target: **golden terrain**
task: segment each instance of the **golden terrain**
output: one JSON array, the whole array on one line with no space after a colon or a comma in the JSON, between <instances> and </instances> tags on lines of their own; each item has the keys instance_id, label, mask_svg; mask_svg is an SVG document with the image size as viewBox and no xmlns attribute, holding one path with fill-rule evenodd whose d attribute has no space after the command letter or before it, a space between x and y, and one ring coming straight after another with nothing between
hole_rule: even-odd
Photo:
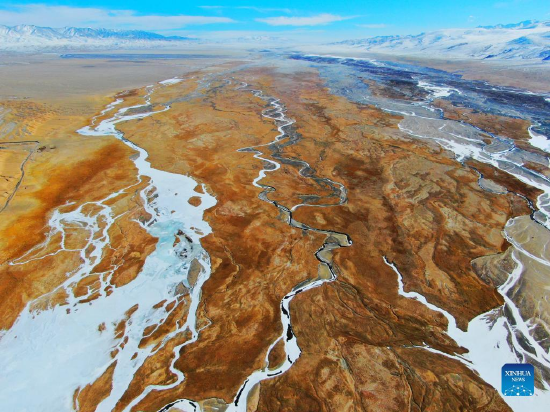
<instances>
[{"instance_id":1,"label":"golden terrain","mask_svg":"<svg viewBox=\"0 0 550 412\"><path fill-rule=\"evenodd\" d=\"M199 340L182 348L174 366L186 375L183 383L173 388L150 392L132 411L156 411L175 400L185 398L201 402L206 411L221 410L232 401L247 376L264 365L268 348L281 334L280 301L296 285L319 276L315 252L326 240L323 234L291 228L273 205L258 199L259 189L251 184L264 165L251 154L237 149L270 143L278 133L272 121L261 116L267 102L236 86L243 82L283 101L300 139L281 150L284 157L304 159L320 175L345 185L349 200L341 206L297 208L292 217L312 227L348 233L354 245L335 251L338 279L298 295L291 303L292 326L303 354L285 375L260 383L249 398L248 411L506 411L510 409L495 390L464 364L425 348L456 355L465 352L446 334L447 319L418 302L399 295L396 274L382 259L394 262L402 274L405 290L421 293L428 301L450 312L464 331L471 319L504 303L495 288L503 282L508 244L501 233L508 219L531 213L525 201L511 192L500 196L480 189L476 170L459 164L450 153L427 141L414 140L397 129L400 118L330 94L314 69L287 74L272 68L237 69L237 62L187 74L183 82L159 89L151 98L154 109L170 102L171 110L117 125L126 138L145 149L154 168L191 176L216 198L217 204L204 214L213 232L200 241L212 260L212 274L204 285L198 313ZM133 281L157 242L138 223L145 214L139 193L148 182L138 182L131 149L114 138L83 137L75 133L113 99L97 96L80 100L78 113L68 109L71 99L53 103L16 100L2 101L1 122L2 203L9 201L0 221L0 329L8 329L30 301L38 310L67 301L59 286L66 281L66 274L79 264L78 248L86 242L86 234L76 229L61 252L59 237L47 238L48 220L56 208L70 209L130 186L110 202L118 221L109 234L110 247L88 276L72 289L85 302L98 298L97 285L105 272L114 271L109 283L115 288ZM328 196L329 190L300 175L297 167L283 164L277 172L268 173L261 183L277 188L268 197L290 208L307 196ZM114 410L123 411L148 385L168 385L177 379L169 369L179 337L145 361ZM96 381L74 392L74 399L79 411L92 411L110 392L114 363ZM187 308L183 302L154 334L140 341L140 346L156 345L185 316ZM538 193L502 173L484 171L485 176L515 192L534 198ZM536 271L517 293L528 295L541 290L543 274ZM119 95L125 108L143 102L144 88ZM279 343L269 357L271 368L281 363L285 355ZM522 141L527 125L508 120L516 136ZM19 265L7 264L49 254L46 258ZM449 116L473 116L446 106ZM199 90L198 80L207 78L206 85L188 99L180 98ZM529 307L530 316L545 316L539 307ZM476 116L472 121L481 125L494 120Z\"/></svg>"}]
</instances>

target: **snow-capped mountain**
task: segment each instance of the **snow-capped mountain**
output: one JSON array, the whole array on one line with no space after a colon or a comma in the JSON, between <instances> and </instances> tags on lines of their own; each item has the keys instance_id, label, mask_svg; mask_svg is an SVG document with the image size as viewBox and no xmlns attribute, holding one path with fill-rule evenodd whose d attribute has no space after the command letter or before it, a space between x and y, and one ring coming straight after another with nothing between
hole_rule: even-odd
<instances>
[{"instance_id":1,"label":"snow-capped mountain","mask_svg":"<svg viewBox=\"0 0 550 412\"><path fill-rule=\"evenodd\" d=\"M525 21L520 23L514 24L478 27L473 29L447 29L416 35L392 36L381 36L364 39L343 41L333 44L344 45L379 53L387 53L405 55L421 55L433 57L438 57L488 59L528 59L541 61L550 61L550 21Z\"/></svg>"},{"instance_id":2,"label":"snow-capped mountain","mask_svg":"<svg viewBox=\"0 0 550 412\"><path fill-rule=\"evenodd\" d=\"M83 28L70 27L60 28L41 27L30 25L21 25L10 27L0 25L0 50L13 51L73 50L78 49L105 49L166 47L181 43L193 42L197 39L175 36L169 37L146 31L132 30L118 30Z\"/></svg>"},{"instance_id":3,"label":"snow-capped mountain","mask_svg":"<svg viewBox=\"0 0 550 412\"><path fill-rule=\"evenodd\" d=\"M255 36L251 35L249 36L243 36L235 38L229 38L220 41L225 42L248 43L273 43L284 44L284 42L288 42L288 39L284 37L261 35Z\"/></svg>"}]
</instances>

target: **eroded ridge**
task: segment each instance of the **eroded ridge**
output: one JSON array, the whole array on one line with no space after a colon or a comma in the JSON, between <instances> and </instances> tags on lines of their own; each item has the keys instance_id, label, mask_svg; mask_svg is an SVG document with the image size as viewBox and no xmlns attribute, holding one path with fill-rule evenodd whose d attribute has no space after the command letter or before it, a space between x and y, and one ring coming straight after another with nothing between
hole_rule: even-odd
<instances>
[{"instance_id":1,"label":"eroded ridge","mask_svg":"<svg viewBox=\"0 0 550 412\"><path fill-rule=\"evenodd\" d=\"M503 306L478 316L471 321L466 332L457 327L456 319L447 311L431 303L420 293L404 290L403 277L396 265L384 256L383 261L396 273L398 281L398 294L406 298L416 300L423 304L431 310L442 314L447 319L447 334L460 346L469 350L464 354L449 354L438 350L427 345L419 346L427 350L457 360L480 375L483 379L498 389L500 378L499 373L499 366L509 363L522 362L534 362L542 368L550 368L550 357L540 345L529 333L529 325L521 316L519 310L508 294L519 280L523 269L523 264L516 256L517 251L513 250L510 257L516 265L509 275L507 279L498 289L504 300ZM536 404L541 406L544 402L545 392L550 389L545 380L541 380L544 390L535 389ZM512 407L518 408L522 407L521 401L511 398L505 398ZM509 312L508 316L502 315Z\"/></svg>"}]
</instances>

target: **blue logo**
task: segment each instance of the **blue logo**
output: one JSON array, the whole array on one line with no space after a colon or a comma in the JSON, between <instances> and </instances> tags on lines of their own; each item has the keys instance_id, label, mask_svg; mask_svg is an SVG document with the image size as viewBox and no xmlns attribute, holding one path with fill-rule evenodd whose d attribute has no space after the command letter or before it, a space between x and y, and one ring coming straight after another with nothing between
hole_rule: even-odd
<instances>
[{"instance_id":1,"label":"blue logo","mask_svg":"<svg viewBox=\"0 0 550 412\"><path fill-rule=\"evenodd\" d=\"M502 368L502 394L505 396L532 396L534 393L534 369L533 365L526 363L520 364L505 364Z\"/></svg>"}]
</instances>

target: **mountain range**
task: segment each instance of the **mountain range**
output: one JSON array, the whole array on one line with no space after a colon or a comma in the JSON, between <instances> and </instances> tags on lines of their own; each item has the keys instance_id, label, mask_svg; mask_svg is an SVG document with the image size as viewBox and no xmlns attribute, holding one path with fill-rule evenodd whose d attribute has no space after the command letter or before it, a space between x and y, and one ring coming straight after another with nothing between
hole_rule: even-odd
<instances>
[{"instance_id":1,"label":"mountain range","mask_svg":"<svg viewBox=\"0 0 550 412\"><path fill-rule=\"evenodd\" d=\"M373 52L401 55L417 55L421 56L478 59L497 59L550 61L550 21L535 21L529 20L514 24L487 26L482 26L472 29L446 29L415 35L380 36L370 38L337 42L331 45L346 46Z\"/></svg>"},{"instance_id":2,"label":"mountain range","mask_svg":"<svg viewBox=\"0 0 550 412\"><path fill-rule=\"evenodd\" d=\"M68 27L60 28L40 27L32 25L4 26L0 24L0 50L13 51L62 50L85 49L83 48L96 49L139 48L148 48L195 42L194 38L175 36L165 36L150 32L138 30L116 30Z\"/></svg>"},{"instance_id":3,"label":"mountain range","mask_svg":"<svg viewBox=\"0 0 550 412\"><path fill-rule=\"evenodd\" d=\"M382 36L331 43L331 47L337 46L340 51L346 47L378 53L466 59L518 60L550 62L550 21L537 21L529 20L514 24L501 24L493 26L481 26L471 29L445 29L414 35L404 35ZM205 41L196 38L175 36L165 36L152 32L137 30L117 30L68 27L60 28L40 27L32 25L4 26L0 25L0 51L55 51L107 49L145 49L169 47L174 48ZM269 39L269 43L287 43L267 36L228 38L213 42L232 43L264 43Z\"/></svg>"}]
</instances>

